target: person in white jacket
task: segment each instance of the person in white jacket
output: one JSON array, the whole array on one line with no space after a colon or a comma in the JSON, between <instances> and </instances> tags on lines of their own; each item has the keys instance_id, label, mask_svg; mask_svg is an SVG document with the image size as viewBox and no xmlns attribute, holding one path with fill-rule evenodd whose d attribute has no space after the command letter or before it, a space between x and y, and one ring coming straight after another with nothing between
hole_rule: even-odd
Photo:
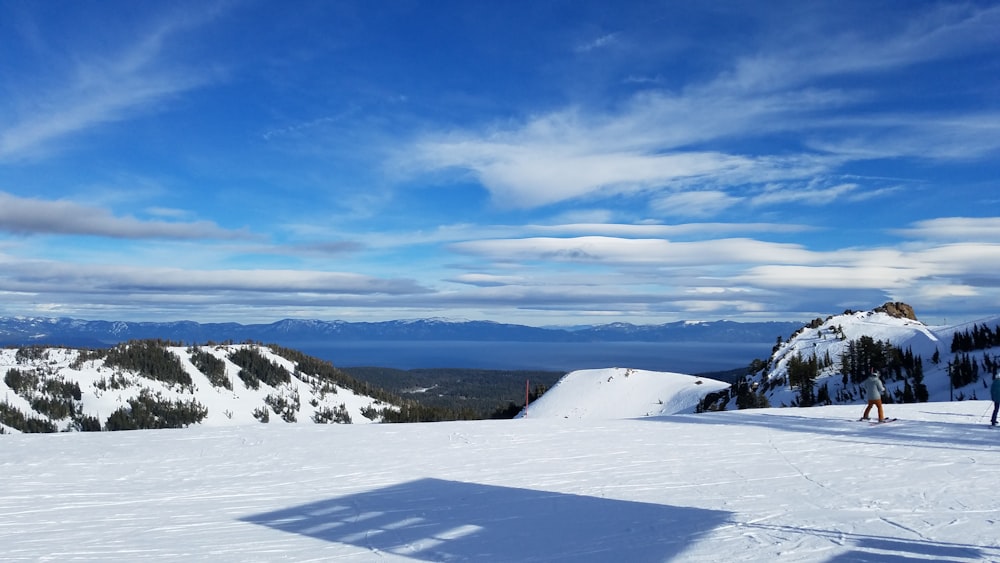
<instances>
[{"instance_id":1,"label":"person in white jacket","mask_svg":"<svg viewBox=\"0 0 1000 563\"><path fill-rule=\"evenodd\" d=\"M877 406L878 421L881 422L885 421L881 396L886 390L876 371L872 370L870 376L861 384L864 389L867 401L867 405L861 420L868 420L870 412L873 406Z\"/></svg>"}]
</instances>

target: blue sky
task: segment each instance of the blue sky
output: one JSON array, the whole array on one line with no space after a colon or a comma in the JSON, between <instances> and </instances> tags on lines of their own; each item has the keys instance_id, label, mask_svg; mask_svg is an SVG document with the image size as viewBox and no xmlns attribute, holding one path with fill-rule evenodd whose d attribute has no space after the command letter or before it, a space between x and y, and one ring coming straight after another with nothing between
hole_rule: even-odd
<instances>
[{"instance_id":1,"label":"blue sky","mask_svg":"<svg viewBox=\"0 0 1000 563\"><path fill-rule=\"evenodd\" d=\"M427 317L481 319L536 325L624 322L650 324L682 320L802 320L904 300L931 324L975 319L997 313L1000 288L1000 2L773 2L411 1L235 2L29 1L0 4L0 315L65 316L91 319L268 322L288 317L367 321Z\"/></svg>"}]
</instances>

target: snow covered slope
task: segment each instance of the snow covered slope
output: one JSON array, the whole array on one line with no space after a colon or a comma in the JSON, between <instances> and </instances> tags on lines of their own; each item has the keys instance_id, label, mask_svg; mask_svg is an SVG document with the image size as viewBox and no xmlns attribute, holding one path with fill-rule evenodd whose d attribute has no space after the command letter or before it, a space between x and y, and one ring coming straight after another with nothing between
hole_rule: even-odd
<instances>
[{"instance_id":1,"label":"snow covered slope","mask_svg":"<svg viewBox=\"0 0 1000 563\"><path fill-rule=\"evenodd\" d=\"M5 561L145 562L339 561L344 563L473 561L606 563L689 562L988 562L1000 561L997 479L1000 429L986 425L987 401L894 405L899 421L876 426L856 422L859 405L717 412L619 420L545 418L417 424L321 425L253 424L123 432L0 435L0 553Z\"/></svg>"},{"instance_id":2,"label":"snow covered slope","mask_svg":"<svg viewBox=\"0 0 1000 563\"><path fill-rule=\"evenodd\" d=\"M144 395L155 398L159 403L201 407L208 410L200 423L210 425L232 425L263 421L282 423L318 421L364 423L373 422L365 413L393 406L378 399L356 392L339 380L332 378L321 368L332 367L309 362L305 367L265 346L238 344L189 347L165 346L145 342L124 344L112 348L127 356L130 350L142 348L147 355L161 354L157 361L167 360L168 367L176 371L167 378L156 379L149 374L166 369L146 358L146 373L113 365L105 356L75 349L34 347L17 349L0 349L0 396L5 412L15 411L27 417L52 422L57 430L78 429L87 418L102 424L117 410L134 408L129 404ZM242 367L233 362L234 352L248 352L257 365L278 374L274 380L263 381L256 377L240 377ZM214 380L195 366L196 354L212 358L219 369ZM56 402L64 404L63 409L51 408ZM19 382L19 388L14 390L8 382ZM0 425L8 433L16 430Z\"/></svg>"},{"instance_id":3,"label":"snow covered slope","mask_svg":"<svg viewBox=\"0 0 1000 563\"><path fill-rule=\"evenodd\" d=\"M629 418L693 412L700 401L708 393L728 388L729 384L711 379L681 374L621 368L608 368L570 372L528 408L527 416L534 418Z\"/></svg>"}]
</instances>

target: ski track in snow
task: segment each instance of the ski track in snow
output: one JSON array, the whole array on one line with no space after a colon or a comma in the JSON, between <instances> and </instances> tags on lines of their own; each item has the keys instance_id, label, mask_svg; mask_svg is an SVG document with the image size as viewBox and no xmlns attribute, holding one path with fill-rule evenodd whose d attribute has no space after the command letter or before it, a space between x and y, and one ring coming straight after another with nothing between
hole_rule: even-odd
<instances>
[{"instance_id":1,"label":"ski track in snow","mask_svg":"<svg viewBox=\"0 0 1000 563\"><path fill-rule=\"evenodd\" d=\"M549 418L397 425L234 425L176 430L0 436L0 550L4 561L630 561L775 561L1000 561L997 478L1000 473L1000 435L981 418L988 401L887 406L901 420L880 428L852 422L860 406L775 409L610 420Z\"/></svg>"}]
</instances>

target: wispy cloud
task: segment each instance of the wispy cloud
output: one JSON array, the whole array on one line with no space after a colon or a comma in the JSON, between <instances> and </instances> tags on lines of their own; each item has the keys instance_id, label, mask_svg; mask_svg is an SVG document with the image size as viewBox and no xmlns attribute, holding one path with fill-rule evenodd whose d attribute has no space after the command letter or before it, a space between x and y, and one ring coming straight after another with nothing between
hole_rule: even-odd
<instances>
[{"instance_id":1,"label":"wispy cloud","mask_svg":"<svg viewBox=\"0 0 1000 563\"><path fill-rule=\"evenodd\" d=\"M172 62L167 55L168 45L174 41L180 41L183 32L204 25L220 12L217 6L202 11L173 14L156 23L136 40L113 52L72 53L71 72L50 79L51 87L35 91L17 90L21 103L15 113L9 105L7 117L0 119L0 161L24 158L46 153L60 140L98 125L122 120L151 109L171 97L206 84L214 79L212 71L204 67ZM18 82L19 89L38 82L26 78L8 77ZM66 70L66 65L53 65L58 70Z\"/></svg>"},{"instance_id":2,"label":"wispy cloud","mask_svg":"<svg viewBox=\"0 0 1000 563\"><path fill-rule=\"evenodd\" d=\"M729 186L755 182L798 180L826 171L842 161L835 156L811 154L796 154L783 156L734 154L685 150L681 147L734 136L756 135L797 125L792 116L831 102L830 98L809 93L784 97L780 100L741 100L700 95L684 97L663 93L647 93L633 98L625 108L614 114L587 114L578 109L536 117L520 128L479 135L470 133L424 138L402 158L415 169L469 171L500 204L513 207L535 207L600 193L606 194L675 188L685 185L725 184Z\"/></svg>"},{"instance_id":3,"label":"wispy cloud","mask_svg":"<svg viewBox=\"0 0 1000 563\"><path fill-rule=\"evenodd\" d=\"M574 107L533 116L518 125L504 124L480 131L470 130L427 135L399 154L413 171L453 171L474 177L503 206L528 208L588 197L600 197L622 193L696 191L701 195L660 195L656 203L702 215L729 208L733 187L793 182L794 186L771 187L754 200L757 205L777 205L793 202L820 204L858 194L858 187L845 184L819 189L802 189L802 182L821 176L831 181L844 164L878 158L915 157L926 154L945 159L983 158L1000 149L1000 122L995 115L974 111L953 115L872 115L870 119L853 119L849 126L838 117L843 109L876 102L872 91L830 86L827 78L860 75L969 53L989 46L1000 23L1000 7L981 10L961 9L934 10L892 34L868 37L843 34L820 44L758 53L741 59L710 80L676 91L643 91L611 111ZM765 153L766 142L746 143L789 133L807 141L795 150ZM705 142L741 140L744 150L725 152L696 149ZM706 205L681 205L700 201Z\"/></svg>"},{"instance_id":4,"label":"wispy cloud","mask_svg":"<svg viewBox=\"0 0 1000 563\"><path fill-rule=\"evenodd\" d=\"M804 179L828 169L839 160L817 155L769 156L762 157L699 151L674 151L659 153L658 148L700 141L705 132L690 122L691 136L683 135L655 105L643 104L646 119L635 113L609 123L563 123L554 131L551 118L545 118L503 138L495 136L483 139L467 138L424 141L407 156L417 167L432 170L469 170L501 205L513 207L536 207L597 194L608 195L675 188L687 185L739 185L745 183ZM650 138L650 130L658 130L669 136L680 135L678 139Z\"/></svg>"},{"instance_id":5,"label":"wispy cloud","mask_svg":"<svg viewBox=\"0 0 1000 563\"><path fill-rule=\"evenodd\" d=\"M846 158L854 160L869 160L885 158L915 158L948 161L976 160L1000 154L1000 112L968 110L960 115L882 115L863 118L833 118L827 123L832 130L845 132L832 138L815 136L808 141L808 145L813 149L842 155Z\"/></svg>"},{"instance_id":6,"label":"wispy cloud","mask_svg":"<svg viewBox=\"0 0 1000 563\"><path fill-rule=\"evenodd\" d=\"M96 236L129 239L154 238L181 239L239 239L250 238L251 234L244 230L226 230L209 221L186 222L168 222L157 220L142 220L132 217L117 217L106 209L63 200L53 201L19 197L0 191L0 231L18 234L48 234Z\"/></svg>"},{"instance_id":7,"label":"wispy cloud","mask_svg":"<svg viewBox=\"0 0 1000 563\"><path fill-rule=\"evenodd\" d=\"M615 43L618 39L618 33L609 33L600 36L592 40L577 45L574 49L577 53L588 53L592 51L606 47Z\"/></svg>"},{"instance_id":8,"label":"wispy cloud","mask_svg":"<svg viewBox=\"0 0 1000 563\"><path fill-rule=\"evenodd\" d=\"M823 34L823 41L802 41L793 37L772 51L762 51L739 59L732 69L721 74L707 89L752 92L766 92L798 87L818 78L846 75L866 74L907 67L926 62L942 60L991 48L995 45L996 30L1000 23L1000 7L990 6L983 8L971 3L953 3L927 7L922 10L908 12L913 17L903 18L875 27L867 34L853 29L848 32L832 32L827 29L814 28L804 31L810 34Z\"/></svg>"},{"instance_id":9,"label":"wispy cloud","mask_svg":"<svg viewBox=\"0 0 1000 563\"><path fill-rule=\"evenodd\" d=\"M811 205L823 205L835 200L840 199L849 194L855 193L860 187L856 184L841 184L834 186L826 187L804 186L799 187L781 186L770 187L761 193L750 198L752 204L760 206L771 206L796 202Z\"/></svg>"},{"instance_id":10,"label":"wispy cloud","mask_svg":"<svg viewBox=\"0 0 1000 563\"><path fill-rule=\"evenodd\" d=\"M650 206L653 211L670 216L697 217L712 217L725 210L738 205L743 202L744 198L732 196L723 191L713 190L704 190L669 194L656 198Z\"/></svg>"}]
</instances>

